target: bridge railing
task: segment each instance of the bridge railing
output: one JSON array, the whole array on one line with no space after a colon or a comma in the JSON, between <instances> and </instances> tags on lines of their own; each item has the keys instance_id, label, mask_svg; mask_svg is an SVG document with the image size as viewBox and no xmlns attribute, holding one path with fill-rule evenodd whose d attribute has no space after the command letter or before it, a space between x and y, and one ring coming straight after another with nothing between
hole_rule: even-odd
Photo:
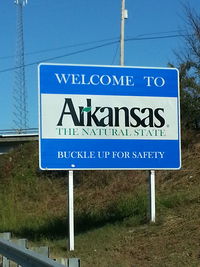
<instances>
[{"instance_id":1,"label":"bridge railing","mask_svg":"<svg viewBox=\"0 0 200 267\"><path fill-rule=\"evenodd\" d=\"M0 129L0 135L13 135L18 134L16 135L21 134L38 134L38 128L29 128L27 129Z\"/></svg>"}]
</instances>

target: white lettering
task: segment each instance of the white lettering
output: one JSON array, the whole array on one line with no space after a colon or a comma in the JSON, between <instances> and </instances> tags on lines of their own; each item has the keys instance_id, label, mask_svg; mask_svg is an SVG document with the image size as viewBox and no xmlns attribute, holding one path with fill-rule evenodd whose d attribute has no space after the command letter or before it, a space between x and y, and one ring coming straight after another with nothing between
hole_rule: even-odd
<instances>
[{"instance_id":1,"label":"white lettering","mask_svg":"<svg viewBox=\"0 0 200 267\"><path fill-rule=\"evenodd\" d=\"M74 159L81 158L79 159L91 158L95 158L96 154L95 155L95 151L58 151L57 154L58 159L65 159L63 158L67 159L71 158Z\"/></svg>"},{"instance_id":2,"label":"white lettering","mask_svg":"<svg viewBox=\"0 0 200 267\"><path fill-rule=\"evenodd\" d=\"M121 76L117 77L116 75L106 75L108 74L103 75L93 74L89 76L88 76L84 74L68 73L64 74L65 73L57 74L59 73L54 73L56 77L59 84L63 83L65 84L70 83L73 85L89 85L91 84L95 86L101 84L105 86L111 85L116 86L134 86L134 80L133 76ZM158 80L159 76L156 81L159 87L160 85L160 81Z\"/></svg>"},{"instance_id":3,"label":"white lettering","mask_svg":"<svg viewBox=\"0 0 200 267\"><path fill-rule=\"evenodd\" d=\"M130 158L130 152L126 151L112 151L112 158L121 158L119 159L124 158Z\"/></svg>"},{"instance_id":4,"label":"white lettering","mask_svg":"<svg viewBox=\"0 0 200 267\"><path fill-rule=\"evenodd\" d=\"M61 74L61 78L59 75L60 74L55 73L55 75L57 79L60 84L62 83L62 81L66 84L68 81L71 74L67 74L67 78L66 79L66 74Z\"/></svg>"},{"instance_id":5,"label":"white lettering","mask_svg":"<svg viewBox=\"0 0 200 267\"><path fill-rule=\"evenodd\" d=\"M148 151L138 152L134 151L133 153L132 151L132 158L136 159L140 158L138 159L163 159L164 157L164 153L166 152L156 151Z\"/></svg>"},{"instance_id":6,"label":"white lettering","mask_svg":"<svg viewBox=\"0 0 200 267\"><path fill-rule=\"evenodd\" d=\"M133 77L134 76L125 76L126 80L126 85L129 86L134 86Z\"/></svg>"},{"instance_id":7,"label":"white lettering","mask_svg":"<svg viewBox=\"0 0 200 267\"><path fill-rule=\"evenodd\" d=\"M80 77L80 75L78 74L71 74L72 79L71 82L73 84L80 84L81 83L79 79Z\"/></svg>"},{"instance_id":8,"label":"white lettering","mask_svg":"<svg viewBox=\"0 0 200 267\"><path fill-rule=\"evenodd\" d=\"M104 75L100 77L100 80L101 84L105 85L109 85L111 83L111 79L110 76L106 75Z\"/></svg>"},{"instance_id":9,"label":"white lettering","mask_svg":"<svg viewBox=\"0 0 200 267\"><path fill-rule=\"evenodd\" d=\"M150 86L155 85L157 87L163 87L165 84L165 79L162 77L158 77L146 76L145 75L144 80L147 80L147 87L152 87Z\"/></svg>"},{"instance_id":10,"label":"white lettering","mask_svg":"<svg viewBox=\"0 0 200 267\"><path fill-rule=\"evenodd\" d=\"M90 77L90 81L89 84L98 85L99 83L99 75L95 74ZM93 79L94 79L95 76L97 78L97 82L95 83Z\"/></svg>"},{"instance_id":11,"label":"white lettering","mask_svg":"<svg viewBox=\"0 0 200 267\"><path fill-rule=\"evenodd\" d=\"M154 81L154 82L157 87L161 87L164 86L165 82L164 78L160 77L156 77Z\"/></svg>"},{"instance_id":12,"label":"white lettering","mask_svg":"<svg viewBox=\"0 0 200 267\"><path fill-rule=\"evenodd\" d=\"M151 85L151 80L155 79L154 78L154 77L145 76L144 79L147 79L147 86L150 87Z\"/></svg>"},{"instance_id":13,"label":"white lettering","mask_svg":"<svg viewBox=\"0 0 200 267\"><path fill-rule=\"evenodd\" d=\"M163 158L164 156L164 152L157 152L160 154L160 158Z\"/></svg>"},{"instance_id":14,"label":"white lettering","mask_svg":"<svg viewBox=\"0 0 200 267\"><path fill-rule=\"evenodd\" d=\"M123 86L124 85L123 80L123 76L119 76L121 77L119 78L114 75L113 76L113 85L116 86L114 85L119 85Z\"/></svg>"},{"instance_id":15,"label":"white lettering","mask_svg":"<svg viewBox=\"0 0 200 267\"><path fill-rule=\"evenodd\" d=\"M86 83L85 80L85 74L81 74L81 78L82 82L83 85L87 85L91 83L89 82Z\"/></svg>"}]
</instances>

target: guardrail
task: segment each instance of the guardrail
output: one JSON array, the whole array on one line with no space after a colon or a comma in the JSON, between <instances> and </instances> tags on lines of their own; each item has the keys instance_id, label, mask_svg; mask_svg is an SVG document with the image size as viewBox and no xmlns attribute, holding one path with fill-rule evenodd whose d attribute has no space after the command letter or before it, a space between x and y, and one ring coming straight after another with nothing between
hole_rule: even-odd
<instances>
[{"instance_id":1,"label":"guardrail","mask_svg":"<svg viewBox=\"0 0 200 267\"><path fill-rule=\"evenodd\" d=\"M49 258L48 259L49 250L48 252L48 247L41 247L37 250L46 255L48 256L45 256L25 247L27 243L27 239L22 239L17 241L22 245L18 245L14 243L15 242L9 240L10 238L10 233L2 233L0 236L1 236L5 237L3 238L0 237L0 254L3 255L2 264L1 266L5 267L9 267L10 265L10 261L12 261L23 267L62 267L66 266L71 267L80 267L80 259L74 258L64 259L60 259L60 261L64 263L64 265L57 262Z\"/></svg>"}]
</instances>

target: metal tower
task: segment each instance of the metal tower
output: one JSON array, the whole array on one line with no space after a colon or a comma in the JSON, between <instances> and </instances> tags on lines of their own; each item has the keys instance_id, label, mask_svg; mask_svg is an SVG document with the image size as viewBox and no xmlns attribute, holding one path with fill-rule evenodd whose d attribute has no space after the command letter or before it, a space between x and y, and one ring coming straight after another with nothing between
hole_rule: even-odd
<instances>
[{"instance_id":1,"label":"metal tower","mask_svg":"<svg viewBox=\"0 0 200 267\"><path fill-rule=\"evenodd\" d=\"M27 0L15 0L14 3L16 4L17 10L17 30L16 51L15 67L14 88L13 96L14 98L14 105L13 118L14 128L18 130L20 132L22 132L28 128L28 121L27 98L27 93L25 83L25 76L24 55L24 46L23 25L23 9L27 3Z\"/></svg>"}]
</instances>

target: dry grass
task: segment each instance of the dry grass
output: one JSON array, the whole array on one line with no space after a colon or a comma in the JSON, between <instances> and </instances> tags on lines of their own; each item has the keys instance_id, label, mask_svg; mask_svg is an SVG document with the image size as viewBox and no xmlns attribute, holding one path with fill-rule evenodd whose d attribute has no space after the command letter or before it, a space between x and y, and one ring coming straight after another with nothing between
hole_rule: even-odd
<instances>
[{"instance_id":1,"label":"dry grass","mask_svg":"<svg viewBox=\"0 0 200 267\"><path fill-rule=\"evenodd\" d=\"M75 215L76 227L75 252L67 252L66 246L67 226L67 172L42 172L38 170L38 157L37 144L33 143L27 144L19 148L9 155L1 156L0 161L0 179L1 183L0 194L0 231L10 231L19 236L28 238L37 243L50 245L53 256L61 256L80 257L82 261L82 266L93 267L120 266L124 267L141 266L200 266L200 187L199 183L200 173L200 134L189 133L184 137L183 146L183 168L179 171L156 171L157 223L152 225L147 222L147 171L77 171L74 178L75 188Z\"/></svg>"}]
</instances>

